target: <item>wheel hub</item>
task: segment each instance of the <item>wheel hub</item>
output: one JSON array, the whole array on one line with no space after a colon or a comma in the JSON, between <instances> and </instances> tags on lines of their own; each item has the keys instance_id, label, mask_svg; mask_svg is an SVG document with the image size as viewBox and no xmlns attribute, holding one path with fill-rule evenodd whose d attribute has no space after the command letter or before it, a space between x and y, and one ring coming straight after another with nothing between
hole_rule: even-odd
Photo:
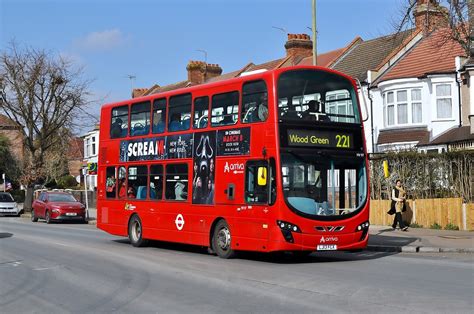
<instances>
[{"instance_id":1,"label":"wheel hub","mask_svg":"<svg viewBox=\"0 0 474 314\"><path fill-rule=\"evenodd\" d=\"M138 241L140 239L141 235L141 228L140 224L136 221L135 221L132 226L132 235L135 241Z\"/></svg>"},{"instance_id":2,"label":"wheel hub","mask_svg":"<svg viewBox=\"0 0 474 314\"><path fill-rule=\"evenodd\" d=\"M229 229L225 228L222 228L218 233L217 242L218 246L223 250L226 250L230 248L231 239L231 235Z\"/></svg>"}]
</instances>

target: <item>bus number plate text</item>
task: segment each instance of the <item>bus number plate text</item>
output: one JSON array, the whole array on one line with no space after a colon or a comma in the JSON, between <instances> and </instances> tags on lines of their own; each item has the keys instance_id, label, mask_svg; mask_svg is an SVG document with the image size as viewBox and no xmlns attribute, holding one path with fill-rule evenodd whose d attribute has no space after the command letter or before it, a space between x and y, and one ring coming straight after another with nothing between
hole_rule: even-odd
<instances>
[{"instance_id":1,"label":"bus number plate text","mask_svg":"<svg viewBox=\"0 0 474 314\"><path fill-rule=\"evenodd\" d=\"M328 251L337 250L337 245L317 245L317 250L320 251Z\"/></svg>"}]
</instances>

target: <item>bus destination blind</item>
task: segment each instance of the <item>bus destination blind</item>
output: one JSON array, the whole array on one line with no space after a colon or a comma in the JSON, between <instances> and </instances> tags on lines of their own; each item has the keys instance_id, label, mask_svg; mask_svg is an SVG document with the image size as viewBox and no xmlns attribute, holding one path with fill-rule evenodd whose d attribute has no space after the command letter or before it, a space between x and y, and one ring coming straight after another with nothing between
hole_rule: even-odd
<instances>
[{"instance_id":1,"label":"bus destination blind","mask_svg":"<svg viewBox=\"0 0 474 314\"><path fill-rule=\"evenodd\" d=\"M295 147L324 147L342 149L354 149L354 145L353 134L341 132L333 131L305 130L291 130L291 129L287 131L287 142L288 146Z\"/></svg>"}]
</instances>

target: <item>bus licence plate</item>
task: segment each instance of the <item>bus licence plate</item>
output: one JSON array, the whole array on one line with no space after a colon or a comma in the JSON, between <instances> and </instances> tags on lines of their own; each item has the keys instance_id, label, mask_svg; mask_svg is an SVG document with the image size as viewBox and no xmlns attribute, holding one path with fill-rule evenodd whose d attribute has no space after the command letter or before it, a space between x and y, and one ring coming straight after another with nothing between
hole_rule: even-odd
<instances>
[{"instance_id":1,"label":"bus licence plate","mask_svg":"<svg viewBox=\"0 0 474 314\"><path fill-rule=\"evenodd\" d=\"M320 251L324 251L337 250L337 245L317 245L317 250Z\"/></svg>"},{"instance_id":2,"label":"bus licence plate","mask_svg":"<svg viewBox=\"0 0 474 314\"><path fill-rule=\"evenodd\" d=\"M66 216L75 216L78 214L76 213L66 213Z\"/></svg>"}]
</instances>

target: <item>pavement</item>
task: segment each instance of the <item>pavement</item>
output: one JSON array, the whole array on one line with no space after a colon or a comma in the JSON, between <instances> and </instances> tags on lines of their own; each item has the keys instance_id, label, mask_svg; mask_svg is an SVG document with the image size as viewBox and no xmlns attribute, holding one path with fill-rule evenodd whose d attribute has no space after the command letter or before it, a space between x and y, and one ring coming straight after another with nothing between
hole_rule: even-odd
<instances>
[{"instance_id":1,"label":"pavement","mask_svg":"<svg viewBox=\"0 0 474 314\"><path fill-rule=\"evenodd\" d=\"M474 253L474 231L467 231L443 230L419 228L410 228L405 232L398 229L394 231L390 226L383 226L373 225L369 227L369 241L367 249L372 251L391 252L424 253Z\"/></svg>"},{"instance_id":2,"label":"pavement","mask_svg":"<svg viewBox=\"0 0 474 314\"><path fill-rule=\"evenodd\" d=\"M390 226L371 225L369 228L369 241L367 250L371 251L384 252L424 253L474 253L474 231L436 230L438 229L410 228L405 232L398 229L394 231ZM88 212L89 216L88 223L96 225L96 208L89 208Z\"/></svg>"}]
</instances>

